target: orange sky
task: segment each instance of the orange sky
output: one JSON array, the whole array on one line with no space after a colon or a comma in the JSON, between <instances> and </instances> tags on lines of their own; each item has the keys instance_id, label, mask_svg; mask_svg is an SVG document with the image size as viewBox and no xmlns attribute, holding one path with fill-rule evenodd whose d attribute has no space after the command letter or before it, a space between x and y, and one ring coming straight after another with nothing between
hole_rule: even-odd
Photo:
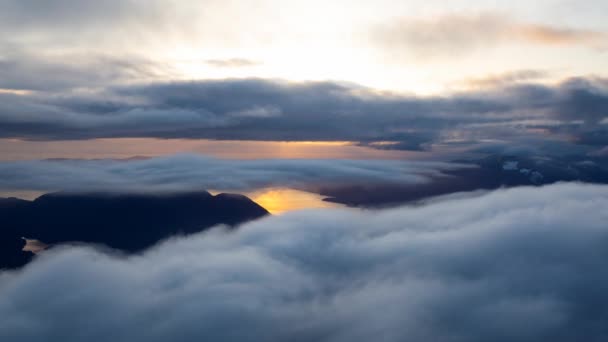
<instances>
[{"instance_id":1,"label":"orange sky","mask_svg":"<svg viewBox=\"0 0 608 342\"><path fill-rule=\"evenodd\" d=\"M223 141L180 139L132 138L113 138L111 139L77 140L69 141L28 141L16 139L0 139L0 160L24 160L58 158L91 159L102 158L130 158L136 156L152 157L177 153L199 153L219 158L240 159L299 158L330 159L401 159L418 157L421 153L406 151L398 151L380 150L358 146L345 142L276 142L254 141Z\"/></svg>"},{"instance_id":2,"label":"orange sky","mask_svg":"<svg viewBox=\"0 0 608 342\"><path fill-rule=\"evenodd\" d=\"M348 142L275 142L253 141L222 141L178 139L130 138L114 138L110 139L102 139L67 141L28 141L16 139L0 139L0 161L57 158L93 159L98 158L131 158L135 156L149 157L181 153L199 153L219 158L238 159L280 158L349 159L402 159L420 157L418 152L380 150L354 145ZM340 205L323 201L323 197L317 194L286 188L272 188L243 193L275 215L289 211L310 208L326 208L339 207ZM39 191L2 191L0 197L15 197L32 200L44 193Z\"/></svg>"}]
</instances>

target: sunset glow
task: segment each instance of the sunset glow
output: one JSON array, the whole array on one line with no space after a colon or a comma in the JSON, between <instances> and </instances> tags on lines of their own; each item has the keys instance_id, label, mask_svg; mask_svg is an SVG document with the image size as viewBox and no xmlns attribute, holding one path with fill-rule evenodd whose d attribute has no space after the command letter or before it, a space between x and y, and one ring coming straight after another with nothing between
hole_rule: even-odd
<instances>
[{"instance_id":1,"label":"sunset glow","mask_svg":"<svg viewBox=\"0 0 608 342\"><path fill-rule=\"evenodd\" d=\"M325 142L321 141L309 142L235 141L219 141L196 139L118 138L107 139L52 141L31 141L16 139L0 139L0 160L21 160L61 158L102 159L108 158L117 159L126 159L134 157L150 157L166 155L177 153L198 153L219 158L240 159L269 159L276 158L299 159L305 158L326 159L396 159L424 157L424 154L411 151L387 150L380 150L361 146L348 142Z\"/></svg>"},{"instance_id":2,"label":"sunset glow","mask_svg":"<svg viewBox=\"0 0 608 342\"><path fill-rule=\"evenodd\" d=\"M295 210L308 209L333 208L340 207L342 206L331 202L323 201L323 196L308 192L285 188L281 189L268 189L247 193L246 194L256 202L265 208L271 213L276 215Z\"/></svg>"},{"instance_id":3,"label":"sunset glow","mask_svg":"<svg viewBox=\"0 0 608 342\"><path fill-rule=\"evenodd\" d=\"M198 342L360 342L604 342L608 341L608 138L608 0L46 0L0 0L0 342Z\"/></svg>"}]
</instances>

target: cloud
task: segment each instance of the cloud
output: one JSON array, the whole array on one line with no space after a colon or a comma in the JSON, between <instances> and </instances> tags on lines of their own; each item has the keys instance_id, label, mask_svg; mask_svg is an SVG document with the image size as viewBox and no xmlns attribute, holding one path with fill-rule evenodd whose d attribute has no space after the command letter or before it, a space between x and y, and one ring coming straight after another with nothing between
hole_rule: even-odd
<instances>
[{"instance_id":1,"label":"cloud","mask_svg":"<svg viewBox=\"0 0 608 342\"><path fill-rule=\"evenodd\" d=\"M482 77L473 78L469 78L460 83L470 88L485 89L493 87L503 87L510 86L517 83L536 81L548 77L551 73L541 70L526 69L522 70L518 70L495 74L486 75Z\"/></svg>"},{"instance_id":2,"label":"cloud","mask_svg":"<svg viewBox=\"0 0 608 342\"><path fill-rule=\"evenodd\" d=\"M273 8L272 1L262 0L250 4L237 1L206 0L202 1L138 0L109 0L105 1L85 0L2 0L0 4L0 29L5 34L0 39L0 43L12 43L22 47L32 43L41 52L64 50L90 52L110 52L121 55L124 53L139 54L143 56L158 55L159 49L193 47L205 49L228 48L237 48L260 42L269 36L266 27L270 25L277 30L281 25L276 21L267 20Z\"/></svg>"},{"instance_id":3,"label":"cloud","mask_svg":"<svg viewBox=\"0 0 608 342\"><path fill-rule=\"evenodd\" d=\"M125 30L135 32L138 27L145 26L152 30L161 28L168 24L167 20L189 6L182 5L176 7L174 11L167 11L168 2L161 0L154 0L143 2L136 0L110 0L101 2L92 0L5 0L0 3L0 26L6 32L16 33L18 38L40 42L52 40L56 43L81 42L89 38L98 37L97 43L106 43L102 33L110 34L113 38L117 38L116 31ZM78 35L73 34L75 29L79 30ZM11 41L8 37L3 40ZM156 26L152 25L156 20Z\"/></svg>"},{"instance_id":4,"label":"cloud","mask_svg":"<svg viewBox=\"0 0 608 342\"><path fill-rule=\"evenodd\" d=\"M260 64L260 62L248 59L240 58L232 58L228 59L209 59L204 62L214 67L225 68L232 68L249 67L256 66Z\"/></svg>"},{"instance_id":5,"label":"cloud","mask_svg":"<svg viewBox=\"0 0 608 342\"><path fill-rule=\"evenodd\" d=\"M381 47L394 51L400 50L416 54L420 57L448 56L444 52L459 53L465 53L476 47L491 43L495 38L503 33L505 26L508 26L504 17L493 13L485 13L476 15L458 15L454 14L425 19L402 18L379 26L372 34Z\"/></svg>"},{"instance_id":6,"label":"cloud","mask_svg":"<svg viewBox=\"0 0 608 342\"><path fill-rule=\"evenodd\" d=\"M572 78L554 86L526 83L507 84L501 87L478 89L442 96L421 97L381 93L357 85L332 82L292 82L258 79L237 79L188 82L166 82L108 87L97 91L75 92L60 95L49 93L21 94L0 93L0 137L39 140L56 140L124 137L187 138L223 140L290 141L349 141L372 147L424 150L433 145L462 141L481 142L488 139L508 142L515 146L524 145L531 141L586 144L585 134L595 129L608 115L603 109L608 102L608 82L601 78Z\"/></svg>"},{"instance_id":7,"label":"cloud","mask_svg":"<svg viewBox=\"0 0 608 342\"><path fill-rule=\"evenodd\" d=\"M44 339L70 341L190 341L194 340L251 341L347 341L360 340L405 341L605 341L608 300L604 286L608 277L605 266L607 254L608 187L570 184L535 189L527 188L499 191L479 197L444 201L420 207L378 211L329 210L296 212L249 223L231 234L219 229L187 239L174 239L145 254L128 258L103 253L87 247L64 247L43 254L21 272L5 272L0 275L0 337L4 340L34 341Z\"/></svg>"},{"instance_id":8,"label":"cloud","mask_svg":"<svg viewBox=\"0 0 608 342\"><path fill-rule=\"evenodd\" d=\"M63 53L46 55L42 53L16 49L12 48L12 53L0 55L0 88L37 91L62 92L67 92L71 89L78 88L93 89L97 87L104 87L110 84L140 80L148 80L169 74L168 68L160 64L138 57L117 57L100 54L83 54Z\"/></svg>"},{"instance_id":9,"label":"cloud","mask_svg":"<svg viewBox=\"0 0 608 342\"><path fill-rule=\"evenodd\" d=\"M592 45L601 42L606 42L608 35L603 32L589 30L553 27L535 24L525 25L517 26L513 28L514 34L524 40L536 43L547 44L588 44Z\"/></svg>"},{"instance_id":10,"label":"cloud","mask_svg":"<svg viewBox=\"0 0 608 342\"><path fill-rule=\"evenodd\" d=\"M199 155L184 155L138 160L45 160L0 162L0 190L34 190L47 191L51 190L84 191L163 191L201 189L230 190L248 190L271 187L308 188L312 186L368 183L372 184L383 183L415 184L428 182L435 177L441 177L445 171L471 167L458 164L438 162L374 160L325 160L303 159L235 160L207 158Z\"/></svg>"},{"instance_id":11,"label":"cloud","mask_svg":"<svg viewBox=\"0 0 608 342\"><path fill-rule=\"evenodd\" d=\"M604 46L608 41L608 34L604 32L531 23L521 22L502 14L491 12L484 12L475 14L449 14L422 19L414 18L402 18L381 25L372 31L372 36L382 49L386 49L393 54L397 52L401 55L413 55L422 61L434 58L452 58L456 55L463 55L479 49L486 48L507 42L513 42L550 45L582 45L597 48Z\"/></svg>"}]
</instances>

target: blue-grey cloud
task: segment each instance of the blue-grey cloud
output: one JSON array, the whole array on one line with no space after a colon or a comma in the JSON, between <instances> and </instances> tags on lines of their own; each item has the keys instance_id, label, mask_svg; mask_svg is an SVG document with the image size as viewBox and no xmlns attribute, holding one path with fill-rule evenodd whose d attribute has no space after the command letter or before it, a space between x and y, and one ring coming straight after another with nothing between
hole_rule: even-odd
<instances>
[{"instance_id":1,"label":"blue-grey cloud","mask_svg":"<svg viewBox=\"0 0 608 342\"><path fill-rule=\"evenodd\" d=\"M65 341L184 341L205 340L238 341L361 341L366 340L399 341L605 341L608 337L605 325L608 305L606 259L608 255L608 211L608 191L607 187L570 184L535 189L525 188L494 192L480 197L444 201L420 207L375 212L339 210L297 212L249 223L230 234L221 229L187 239L173 239L142 255L126 258L103 253L87 247L64 247L44 253L22 271L0 273L0 339L8 341L60 340Z\"/></svg>"},{"instance_id":2,"label":"blue-grey cloud","mask_svg":"<svg viewBox=\"0 0 608 342\"><path fill-rule=\"evenodd\" d=\"M103 30L115 29L114 25L120 23L122 28L144 23L151 25L154 19L159 19L167 16L166 6L167 2L160 0L153 0L144 2L136 0L110 0L106 1L84 0L3 0L0 4L0 26L8 32L18 32L20 37L27 37L31 35L40 37L50 33L55 34L62 32L66 34L75 29L79 29L79 34L84 34L88 30L96 30L99 34Z\"/></svg>"},{"instance_id":3,"label":"blue-grey cloud","mask_svg":"<svg viewBox=\"0 0 608 342\"><path fill-rule=\"evenodd\" d=\"M413 149L428 149L435 144L449 144L470 141L472 146L505 142L514 147L530 146L530 141L575 145L605 145L608 95L608 83L604 78L567 80L556 86L525 84L460 93L444 96L419 97L391 94L380 94L370 89L354 85L329 82L296 83L256 79L173 82L110 87L98 92L65 94L39 93L28 95L2 94L0 106L0 137L35 139L82 139L108 137L196 138L230 140L305 141L315 140L352 141L365 145L386 148L392 146L376 142L393 142L393 148Z\"/></svg>"},{"instance_id":4,"label":"blue-grey cloud","mask_svg":"<svg viewBox=\"0 0 608 342\"><path fill-rule=\"evenodd\" d=\"M171 191L196 189L243 190L271 187L309 188L313 186L364 184L418 184L428 182L437 177L448 177L444 171L468 168L472 166L450 163L417 161L365 160L322 160L300 159L242 160L214 159L201 156L186 154L140 160L44 160L0 162L0 190L73 191Z\"/></svg>"},{"instance_id":5,"label":"blue-grey cloud","mask_svg":"<svg viewBox=\"0 0 608 342\"><path fill-rule=\"evenodd\" d=\"M93 89L99 87L104 87L110 84L134 80L148 79L162 76L168 72L168 67L155 63L140 57L116 57L111 55L74 53L52 54L47 55L26 50L13 46L3 46L0 42L0 48L9 52L5 52L0 55L0 88L7 89L33 91L67 92L69 94L70 90L80 88Z\"/></svg>"}]
</instances>

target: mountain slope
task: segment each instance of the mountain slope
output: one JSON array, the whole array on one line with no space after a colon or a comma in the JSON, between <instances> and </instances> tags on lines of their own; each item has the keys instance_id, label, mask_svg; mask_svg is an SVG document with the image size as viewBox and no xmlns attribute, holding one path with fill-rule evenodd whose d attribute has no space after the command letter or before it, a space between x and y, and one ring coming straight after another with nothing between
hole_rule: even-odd
<instances>
[{"instance_id":1,"label":"mountain slope","mask_svg":"<svg viewBox=\"0 0 608 342\"><path fill-rule=\"evenodd\" d=\"M98 194L53 193L44 195L31 202L11 199L0 200L0 219L3 223L0 232L3 237L24 237L37 239L50 244L76 241L80 242L101 244L127 252L137 252L149 247L161 240L177 234L191 234L219 224L232 226L267 215L266 210L245 196L230 194L221 194L214 196L205 191L165 194ZM4 260L0 260L0 267L4 266L8 267Z\"/></svg>"}]
</instances>

